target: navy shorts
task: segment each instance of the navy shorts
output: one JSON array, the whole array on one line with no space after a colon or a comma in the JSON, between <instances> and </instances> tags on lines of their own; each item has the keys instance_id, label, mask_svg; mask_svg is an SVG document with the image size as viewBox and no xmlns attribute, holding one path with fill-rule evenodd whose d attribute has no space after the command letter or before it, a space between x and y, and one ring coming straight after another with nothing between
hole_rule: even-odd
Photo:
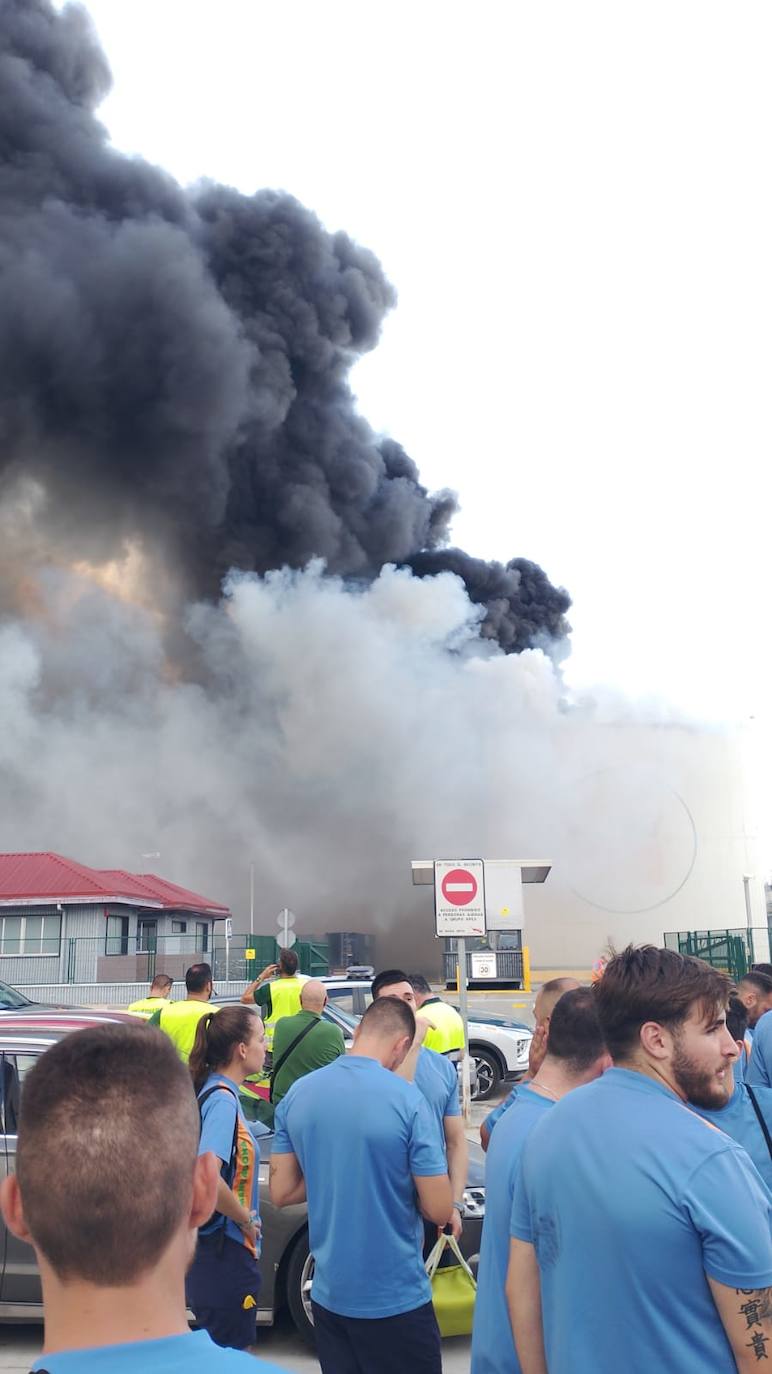
<instances>
[{"instance_id":1,"label":"navy shorts","mask_svg":"<svg viewBox=\"0 0 772 1374\"><path fill-rule=\"evenodd\" d=\"M257 1307L260 1278L257 1262L244 1245L219 1233L212 1236L199 1237L195 1258L186 1280L186 1301L194 1314L197 1327L205 1329L217 1345L242 1349L255 1344Z\"/></svg>"},{"instance_id":2,"label":"navy shorts","mask_svg":"<svg viewBox=\"0 0 772 1374\"><path fill-rule=\"evenodd\" d=\"M332 1313L312 1300L315 1336L322 1374L393 1374L398 1370L409 1370L411 1374L442 1374L440 1335L432 1303L388 1318L367 1319L347 1317Z\"/></svg>"}]
</instances>

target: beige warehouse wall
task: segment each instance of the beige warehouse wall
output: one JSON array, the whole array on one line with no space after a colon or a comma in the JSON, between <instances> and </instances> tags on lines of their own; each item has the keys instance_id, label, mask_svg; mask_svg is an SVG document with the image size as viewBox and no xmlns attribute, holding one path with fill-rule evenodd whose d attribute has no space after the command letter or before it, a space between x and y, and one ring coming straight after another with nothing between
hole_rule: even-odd
<instances>
[{"instance_id":1,"label":"beige warehouse wall","mask_svg":"<svg viewBox=\"0 0 772 1374\"><path fill-rule=\"evenodd\" d=\"M742 874L753 871L753 925L766 926L762 879L756 847L755 818L750 815L747 783L738 735L677 727L626 726L592 730L592 766L578 776L566 757L567 782L560 823L554 824L554 869L546 885L526 888L526 929L534 967L588 966L609 939L620 945L632 940L661 943L664 931L746 926ZM589 733L575 745L579 756L590 741Z\"/></svg>"}]
</instances>

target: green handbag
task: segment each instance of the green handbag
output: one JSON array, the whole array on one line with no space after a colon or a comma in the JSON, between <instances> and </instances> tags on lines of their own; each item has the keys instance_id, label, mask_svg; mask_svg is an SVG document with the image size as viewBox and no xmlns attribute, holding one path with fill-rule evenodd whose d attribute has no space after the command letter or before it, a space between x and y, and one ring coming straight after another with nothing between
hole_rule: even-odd
<instances>
[{"instance_id":1,"label":"green handbag","mask_svg":"<svg viewBox=\"0 0 772 1374\"><path fill-rule=\"evenodd\" d=\"M453 1235L442 1233L426 1260L426 1270L432 1289L432 1300L440 1332L443 1337L471 1334L477 1285L474 1276ZM439 1269L439 1262L446 1248L452 1252L457 1263Z\"/></svg>"}]
</instances>

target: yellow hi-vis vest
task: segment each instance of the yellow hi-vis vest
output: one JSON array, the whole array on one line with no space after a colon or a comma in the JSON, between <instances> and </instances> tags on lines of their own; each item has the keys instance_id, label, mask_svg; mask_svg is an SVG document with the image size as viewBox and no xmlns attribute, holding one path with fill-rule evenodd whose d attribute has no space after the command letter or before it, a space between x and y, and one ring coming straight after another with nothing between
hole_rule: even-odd
<instances>
[{"instance_id":1,"label":"yellow hi-vis vest","mask_svg":"<svg viewBox=\"0 0 772 1374\"><path fill-rule=\"evenodd\" d=\"M463 1051L464 1047L463 1021L457 1010L439 998L426 1000L418 1011L418 1015L431 1023L432 1028L428 1031L423 1043L424 1047L445 1055L454 1051Z\"/></svg>"},{"instance_id":2,"label":"yellow hi-vis vest","mask_svg":"<svg viewBox=\"0 0 772 1374\"><path fill-rule=\"evenodd\" d=\"M270 982L271 1013L265 1022L265 1031L267 1047L272 1050L275 1023L283 1017L297 1014L300 1010L300 1001L302 986L307 980L305 976L294 975L290 977L279 977Z\"/></svg>"},{"instance_id":3,"label":"yellow hi-vis vest","mask_svg":"<svg viewBox=\"0 0 772 1374\"><path fill-rule=\"evenodd\" d=\"M272 1053L275 1024L282 1017L294 1015L300 1010L300 997L303 984L309 979L304 975L294 975L290 977L278 977L270 982L271 1014L264 1022L266 1049ZM244 1080L240 1088L242 1095L248 1097L262 1096L256 1092L257 1085L266 1086L270 1080L270 1073L264 1072L259 1075L253 1075Z\"/></svg>"},{"instance_id":4,"label":"yellow hi-vis vest","mask_svg":"<svg viewBox=\"0 0 772 1374\"><path fill-rule=\"evenodd\" d=\"M194 1043L199 1020L210 1011L216 1011L218 1007L212 1007L208 1002L195 999L168 1003L162 1010L159 1023L161 1029L171 1038L182 1060L187 1063Z\"/></svg>"},{"instance_id":5,"label":"yellow hi-vis vest","mask_svg":"<svg viewBox=\"0 0 772 1374\"><path fill-rule=\"evenodd\" d=\"M142 1018L148 1020L152 1015L170 1004L170 999L157 996L147 997L136 1001L129 1005L127 1009L129 1012Z\"/></svg>"}]
</instances>

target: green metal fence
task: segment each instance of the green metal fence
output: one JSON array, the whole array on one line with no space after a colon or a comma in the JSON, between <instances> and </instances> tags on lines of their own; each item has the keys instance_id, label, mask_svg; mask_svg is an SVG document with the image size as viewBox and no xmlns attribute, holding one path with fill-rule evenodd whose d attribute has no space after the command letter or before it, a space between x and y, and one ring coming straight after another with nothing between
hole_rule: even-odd
<instances>
[{"instance_id":1,"label":"green metal fence","mask_svg":"<svg viewBox=\"0 0 772 1374\"><path fill-rule=\"evenodd\" d=\"M724 970L736 981L745 974L756 960L756 944L766 951L767 932L744 928L731 929L664 933L664 946L680 953L698 957L713 966Z\"/></svg>"},{"instance_id":2,"label":"green metal fence","mask_svg":"<svg viewBox=\"0 0 772 1374\"><path fill-rule=\"evenodd\" d=\"M243 973L247 981L253 979L268 965L277 961L280 948L279 942L271 936L244 936L240 935L231 939L229 952L225 940L217 937L209 961L212 965L215 979L238 978ZM321 977L329 974L328 946L325 941L297 941L293 947L299 961L299 972L311 977Z\"/></svg>"}]
</instances>

